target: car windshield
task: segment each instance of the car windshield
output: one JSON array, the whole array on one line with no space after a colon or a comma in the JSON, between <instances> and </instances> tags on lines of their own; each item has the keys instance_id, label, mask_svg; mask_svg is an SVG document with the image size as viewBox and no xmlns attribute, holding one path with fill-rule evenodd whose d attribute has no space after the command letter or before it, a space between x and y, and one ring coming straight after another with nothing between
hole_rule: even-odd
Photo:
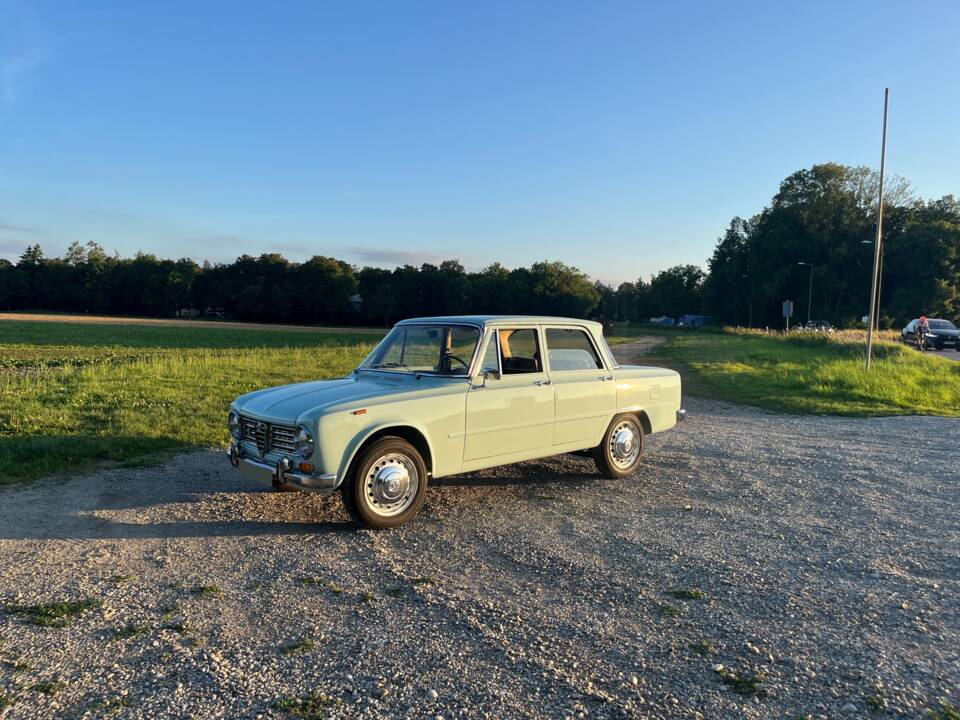
<instances>
[{"instance_id":1,"label":"car windshield","mask_svg":"<svg viewBox=\"0 0 960 720\"><path fill-rule=\"evenodd\" d=\"M943 320L930 320L928 322L930 329L949 330L955 330L956 328L951 321Z\"/></svg>"},{"instance_id":2,"label":"car windshield","mask_svg":"<svg viewBox=\"0 0 960 720\"><path fill-rule=\"evenodd\" d=\"M386 370L398 372L423 373L451 376L466 376L480 335L478 328L458 325L410 324L395 326L358 368L364 370Z\"/></svg>"}]
</instances>

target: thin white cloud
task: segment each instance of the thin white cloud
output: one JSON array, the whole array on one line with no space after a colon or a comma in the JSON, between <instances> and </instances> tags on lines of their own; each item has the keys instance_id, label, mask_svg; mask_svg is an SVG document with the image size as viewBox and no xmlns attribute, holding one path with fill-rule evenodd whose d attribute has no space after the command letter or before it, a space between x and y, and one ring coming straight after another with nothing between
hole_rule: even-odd
<instances>
[{"instance_id":1,"label":"thin white cloud","mask_svg":"<svg viewBox=\"0 0 960 720\"><path fill-rule=\"evenodd\" d=\"M0 233L30 234L34 232L32 228L27 227L7 222L0 218Z\"/></svg>"},{"instance_id":2,"label":"thin white cloud","mask_svg":"<svg viewBox=\"0 0 960 720\"><path fill-rule=\"evenodd\" d=\"M25 249L27 244L21 241L11 240L0 238L0 258L15 262Z\"/></svg>"},{"instance_id":3,"label":"thin white cloud","mask_svg":"<svg viewBox=\"0 0 960 720\"><path fill-rule=\"evenodd\" d=\"M420 265L424 263L430 263L435 264L452 258L432 252L386 248L374 248L363 246L347 246L340 249L340 251L363 262L384 265L396 266L405 265Z\"/></svg>"}]
</instances>

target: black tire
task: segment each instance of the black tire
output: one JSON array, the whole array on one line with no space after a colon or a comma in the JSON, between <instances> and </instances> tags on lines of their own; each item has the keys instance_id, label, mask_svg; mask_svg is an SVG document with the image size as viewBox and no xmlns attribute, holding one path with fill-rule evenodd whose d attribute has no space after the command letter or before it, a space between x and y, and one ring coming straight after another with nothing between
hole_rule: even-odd
<instances>
[{"instance_id":1,"label":"black tire","mask_svg":"<svg viewBox=\"0 0 960 720\"><path fill-rule=\"evenodd\" d=\"M600 444L592 451L595 464L600 473L609 478L623 478L634 473L642 460L644 447L644 433L643 426L635 415L627 413L614 417L607 429ZM629 453L624 452L625 446L623 442L618 443L616 436L622 432L628 432L632 437L632 444Z\"/></svg>"},{"instance_id":2,"label":"black tire","mask_svg":"<svg viewBox=\"0 0 960 720\"><path fill-rule=\"evenodd\" d=\"M362 450L353 465L351 476L341 489L345 507L353 517L372 529L384 529L398 526L410 520L417 514L425 499L428 477L427 468L420 453L409 443L401 438L390 436L381 438Z\"/></svg>"}]
</instances>

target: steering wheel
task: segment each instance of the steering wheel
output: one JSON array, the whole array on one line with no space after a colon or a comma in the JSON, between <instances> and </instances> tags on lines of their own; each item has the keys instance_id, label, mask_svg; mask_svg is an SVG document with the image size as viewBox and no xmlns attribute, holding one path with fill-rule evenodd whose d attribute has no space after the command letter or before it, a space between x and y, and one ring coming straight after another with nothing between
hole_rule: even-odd
<instances>
[{"instance_id":1,"label":"steering wheel","mask_svg":"<svg viewBox=\"0 0 960 720\"><path fill-rule=\"evenodd\" d=\"M444 353L446 360L455 360L461 364L465 369L469 368L469 363L465 361L461 358L449 352Z\"/></svg>"}]
</instances>

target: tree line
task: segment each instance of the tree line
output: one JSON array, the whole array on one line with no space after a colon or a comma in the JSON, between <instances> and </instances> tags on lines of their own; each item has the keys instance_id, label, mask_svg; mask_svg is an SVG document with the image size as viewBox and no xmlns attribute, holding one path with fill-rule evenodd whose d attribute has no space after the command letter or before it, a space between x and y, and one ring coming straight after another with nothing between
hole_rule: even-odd
<instances>
[{"instance_id":1,"label":"tree line","mask_svg":"<svg viewBox=\"0 0 960 720\"><path fill-rule=\"evenodd\" d=\"M0 259L0 307L10 310L44 310L83 313L170 317L185 311L221 313L238 320L285 323L389 325L402 318L417 316L475 313L513 313L592 317L638 321L653 313L666 314L678 308L699 312L699 297L688 307L677 303L681 288L699 286L704 272L690 265L655 275L651 283L626 284L618 291L590 279L584 272L560 262L538 262L529 267L508 269L497 262L477 272L469 272L456 260L387 269L372 267L357 268L333 257L315 256L302 263L292 262L278 254L245 255L228 264L197 263L190 259L168 260L141 252L129 259L110 255L93 242L82 245L74 242L64 257L46 257L38 244L27 248L15 264Z\"/></svg>"},{"instance_id":2,"label":"tree line","mask_svg":"<svg viewBox=\"0 0 960 720\"><path fill-rule=\"evenodd\" d=\"M768 206L749 220L734 218L716 246L706 271L694 265L680 265L614 288L592 280L576 267L548 261L510 270L498 263L470 273L456 260L393 268L357 267L341 260L319 255L299 264L276 254L244 255L227 264L164 259L144 252L127 258L107 254L100 245L72 243L64 257L47 257L38 244L27 248L16 263L0 260L0 308L164 317L211 310L239 320L287 323L389 325L404 317L472 313L516 313L593 317L607 321L636 322L663 315L706 314L728 324L780 326L781 300L795 300L797 319L805 318L810 276L813 272L812 317L852 326L868 311L878 176L869 169L827 164L796 172L784 180ZM889 326L922 313L956 319L960 312L960 202L951 196L931 201L916 200L908 183L895 177L885 192L881 322Z\"/></svg>"},{"instance_id":3,"label":"tree line","mask_svg":"<svg viewBox=\"0 0 960 720\"><path fill-rule=\"evenodd\" d=\"M869 311L876 228L878 174L870 169L829 163L796 172L785 179L767 207L750 219L734 218L715 247L702 288L705 306L724 323L780 326L782 300L795 301L795 320L806 319L812 278L811 316L843 326L856 325ZM882 326L897 326L921 314L955 320L960 316L960 202L952 196L926 201L917 199L907 181L894 176L884 191L881 291L878 316Z\"/></svg>"}]
</instances>

